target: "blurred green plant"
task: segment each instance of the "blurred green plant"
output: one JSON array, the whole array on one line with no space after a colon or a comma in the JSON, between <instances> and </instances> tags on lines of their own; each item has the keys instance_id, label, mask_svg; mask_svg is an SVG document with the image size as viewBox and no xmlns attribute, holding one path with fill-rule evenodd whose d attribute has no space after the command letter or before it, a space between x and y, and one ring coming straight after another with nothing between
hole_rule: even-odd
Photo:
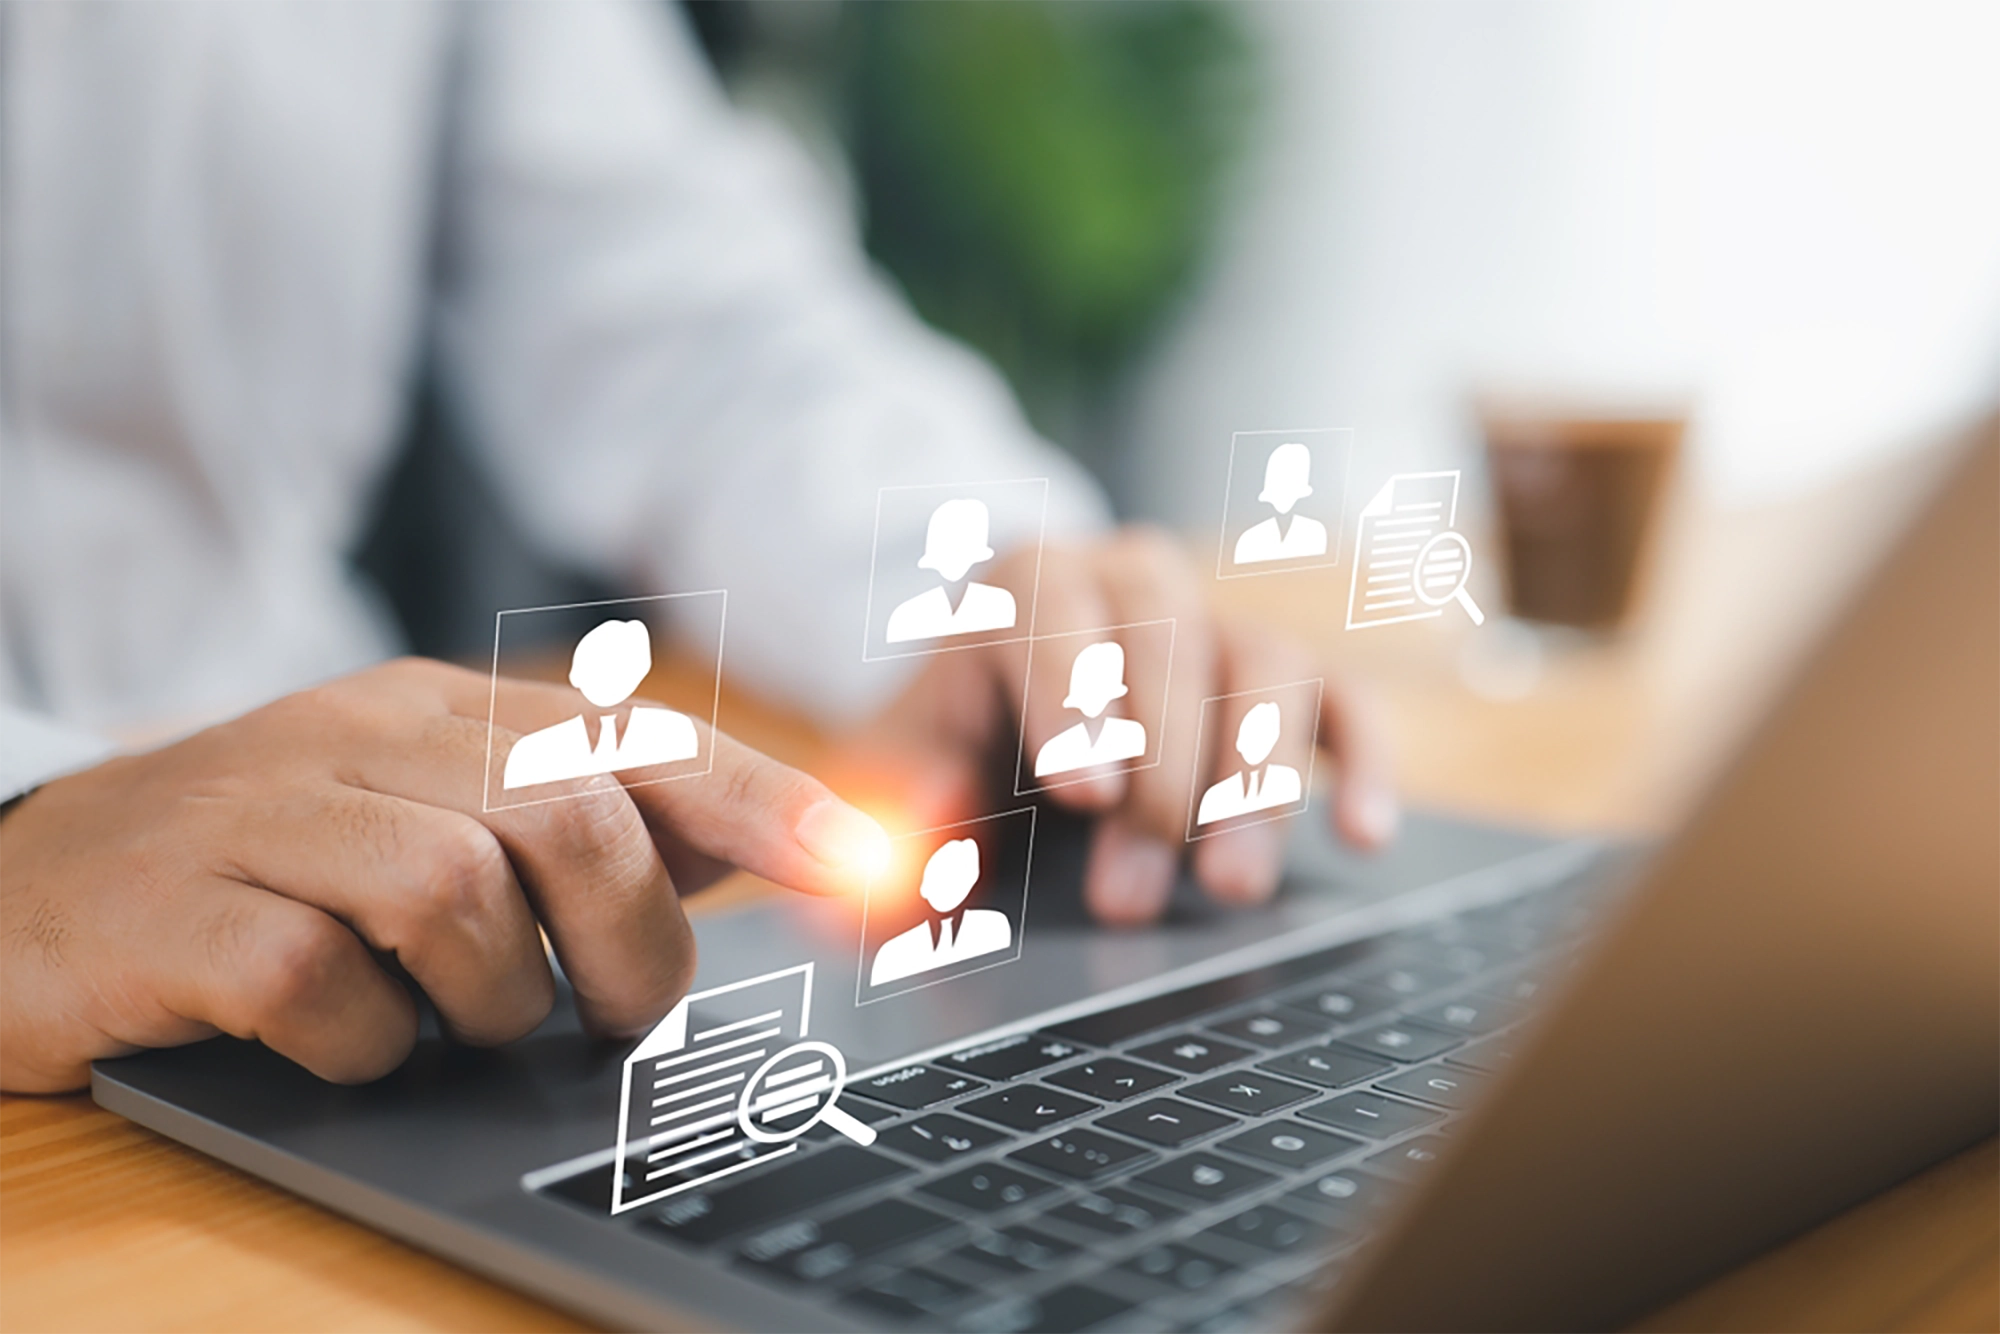
<instances>
[{"instance_id":1,"label":"blurred green plant","mask_svg":"<svg viewBox=\"0 0 2000 1334\"><path fill-rule=\"evenodd\" d=\"M1203 0L927 0L907 3L849 0L827 40L809 44L824 55L820 95L842 138L862 209L865 244L928 321L985 352L1009 376L1038 426L1073 445L1087 445L1097 410L1196 274L1210 247L1229 171L1248 129L1254 84L1252 48L1232 7ZM756 32L783 31L785 24L729 23L726 6L691 7L713 51L720 31L739 48L718 53L723 67L755 55Z\"/></svg>"}]
</instances>

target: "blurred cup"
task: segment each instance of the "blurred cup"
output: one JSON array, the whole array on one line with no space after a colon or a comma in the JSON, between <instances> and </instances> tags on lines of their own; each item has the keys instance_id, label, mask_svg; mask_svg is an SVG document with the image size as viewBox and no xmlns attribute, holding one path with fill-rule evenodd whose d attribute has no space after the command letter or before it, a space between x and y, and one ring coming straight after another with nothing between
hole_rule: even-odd
<instances>
[{"instance_id":1,"label":"blurred cup","mask_svg":"<svg viewBox=\"0 0 2000 1334\"><path fill-rule=\"evenodd\" d=\"M1502 560L1510 612L1518 619L1603 632L1623 627L1634 609L1662 503L1680 450L1686 423L1685 409L1624 412L1565 406L1555 401L1510 400L1488 397L1478 403L1500 531Z\"/></svg>"}]
</instances>

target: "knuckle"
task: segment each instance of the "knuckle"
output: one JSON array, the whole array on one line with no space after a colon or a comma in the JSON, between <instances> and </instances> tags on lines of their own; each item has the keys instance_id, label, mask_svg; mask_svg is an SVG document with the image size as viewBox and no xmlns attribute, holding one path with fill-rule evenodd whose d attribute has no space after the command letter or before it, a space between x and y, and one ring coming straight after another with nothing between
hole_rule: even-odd
<instances>
[{"instance_id":1,"label":"knuckle","mask_svg":"<svg viewBox=\"0 0 2000 1334\"><path fill-rule=\"evenodd\" d=\"M349 932L331 919L317 913L300 912L265 922L255 931L255 944L235 962L254 1024L278 1017L288 1018L321 1009L341 985L358 944Z\"/></svg>"},{"instance_id":2,"label":"knuckle","mask_svg":"<svg viewBox=\"0 0 2000 1334\"><path fill-rule=\"evenodd\" d=\"M653 857L652 844L639 811L622 786L608 780L572 798L550 803L543 809L544 831L554 850L570 864L611 888L636 880L650 880Z\"/></svg>"},{"instance_id":3,"label":"knuckle","mask_svg":"<svg viewBox=\"0 0 2000 1334\"><path fill-rule=\"evenodd\" d=\"M501 908L511 872L506 855L496 839L483 826L469 820L451 822L429 837L420 855L412 860L417 873L414 898L423 930L430 930L495 914Z\"/></svg>"},{"instance_id":4,"label":"knuckle","mask_svg":"<svg viewBox=\"0 0 2000 1334\"><path fill-rule=\"evenodd\" d=\"M266 714L286 726L314 735L348 735L375 731L381 726L381 708L379 698L366 682L359 678L343 678L288 695L268 706Z\"/></svg>"}]
</instances>

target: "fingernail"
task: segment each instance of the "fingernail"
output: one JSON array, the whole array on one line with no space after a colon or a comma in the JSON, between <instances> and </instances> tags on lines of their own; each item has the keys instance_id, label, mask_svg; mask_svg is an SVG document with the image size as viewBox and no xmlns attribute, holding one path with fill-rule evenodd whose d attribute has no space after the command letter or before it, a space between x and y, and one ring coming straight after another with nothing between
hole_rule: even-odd
<instances>
[{"instance_id":1,"label":"fingernail","mask_svg":"<svg viewBox=\"0 0 2000 1334\"><path fill-rule=\"evenodd\" d=\"M1395 836L1399 823L1399 807L1393 793L1385 789L1375 788L1362 793L1357 803L1356 820L1361 830L1371 842L1379 844L1388 842Z\"/></svg>"},{"instance_id":2,"label":"fingernail","mask_svg":"<svg viewBox=\"0 0 2000 1334\"><path fill-rule=\"evenodd\" d=\"M869 877L876 875L886 867L891 855L890 841L882 827L865 813L835 798L828 797L815 803L804 812L795 829L796 838L803 848L829 869Z\"/></svg>"},{"instance_id":3,"label":"fingernail","mask_svg":"<svg viewBox=\"0 0 2000 1334\"><path fill-rule=\"evenodd\" d=\"M1149 918L1158 911L1171 890L1177 862L1176 849L1164 842L1141 835L1120 840L1120 845L1106 858L1095 887L1098 908L1123 920Z\"/></svg>"},{"instance_id":4,"label":"fingernail","mask_svg":"<svg viewBox=\"0 0 2000 1334\"><path fill-rule=\"evenodd\" d=\"M1282 848L1260 830L1244 829L1219 836L1209 845L1203 867L1205 884L1219 899L1245 904L1265 902L1274 894L1280 875Z\"/></svg>"}]
</instances>

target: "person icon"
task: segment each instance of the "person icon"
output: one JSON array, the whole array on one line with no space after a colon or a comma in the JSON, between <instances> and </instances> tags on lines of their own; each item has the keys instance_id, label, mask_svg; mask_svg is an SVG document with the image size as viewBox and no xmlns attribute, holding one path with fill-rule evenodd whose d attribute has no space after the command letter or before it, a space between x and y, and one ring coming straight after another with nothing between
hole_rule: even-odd
<instances>
[{"instance_id":1,"label":"person icon","mask_svg":"<svg viewBox=\"0 0 2000 1334\"><path fill-rule=\"evenodd\" d=\"M888 619L885 640L891 644L1011 628L1017 616L1015 597L1005 589L970 581L954 606L946 587L934 587L897 605ZM990 518L987 506L980 500L960 498L944 501L929 517L925 549L917 567L938 573L949 585L965 580L972 567L995 556L988 542Z\"/></svg>"},{"instance_id":2,"label":"person icon","mask_svg":"<svg viewBox=\"0 0 2000 1334\"><path fill-rule=\"evenodd\" d=\"M688 716L662 707L638 705L630 709L623 735L617 733L615 714L602 713L594 747L582 714L520 737L509 750L503 773L504 790L694 758L700 748L694 727ZM650 637L643 620L611 620L600 623L578 640L568 681L596 708L609 711L629 698L651 669Z\"/></svg>"},{"instance_id":3,"label":"person icon","mask_svg":"<svg viewBox=\"0 0 2000 1334\"><path fill-rule=\"evenodd\" d=\"M1296 768L1281 764L1264 765L1281 735L1281 714L1276 702L1259 702L1246 713L1237 731L1236 750L1248 768L1233 774L1206 789L1199 804L1196 825L1203 825L1296 802L1302 797L1301 776Z\"/></svg>"},{"instance_id":4,"label":"person icon","mask_svg":"<svg viewBox=\"0 0 2000 1334\"><path fill-rule=\"evenodd\" d=\"M1125 659L1123 645L1109 641L1088 644L1073 659L1068 692L1062 707L1080 711L1085 718L1049 739L1037 751L1034 771L1037 778L1087 767L1142 757L1147 748L1147 733L1140 721L1104 715L1110 704L1130 692L1123 678Z\"/></svg>"},{"instance_id":5,"label":"person icon","mask_svg":"<svg viewBox=\"0 0 2000 1334\"><path fill-rule=\"evenodd\" d=\"M930 857L925 866L919 892L935 915L886 941L876 952L870 971L869 985L880 986L1009 948L1012 943L1012 924L1002 911L980 908L960 910L980 879L980 851L975 839L963 838L945 842Z\"/></svg>"},{"instance_id":6,"label":"person icon","mask_svg":"<svg viewBox=\"0 0 2000 1334\"><path fill-rule=\"evenodd\" d=\"M1311 453L1305 444L1292 442L1278 445L1267 458L1263 488L1257 499L1274 507L1277 512L1243 532L1235 545L1234 562L1239 565L1326 555L1328 544L1327 528L1319 521L1303 514L1292 516L1288 526L1280 528L1280 518L1290 514L1298 502L1314 493L1310 483Z\"/></svg>"}]
</instances>

